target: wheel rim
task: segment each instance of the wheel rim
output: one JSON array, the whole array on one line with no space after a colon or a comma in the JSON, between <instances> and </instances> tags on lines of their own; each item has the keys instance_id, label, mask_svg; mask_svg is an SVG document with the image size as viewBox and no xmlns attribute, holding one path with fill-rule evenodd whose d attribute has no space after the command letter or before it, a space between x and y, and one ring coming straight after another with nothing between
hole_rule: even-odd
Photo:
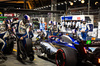
<instances>
[{"instance_id":1,"label":"wheel rim","mask_svg":"<svg viewBox=\"0 0 100 66\"><path fill-rule=\"evenodd\" d=\"M56 62L57 66L65 66L65 55L63 51L63 50L60 49L60 51L59 49L56 55Z\"/></svg>"}]
</instances>

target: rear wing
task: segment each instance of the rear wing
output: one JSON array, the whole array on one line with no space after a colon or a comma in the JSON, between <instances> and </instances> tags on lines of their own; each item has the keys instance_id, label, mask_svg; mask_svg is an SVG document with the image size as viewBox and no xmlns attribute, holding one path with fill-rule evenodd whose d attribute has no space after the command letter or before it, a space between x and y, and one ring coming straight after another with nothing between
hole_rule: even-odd
<instances>
[{"instance_id":1,"label":"rear wing","mask_svg":"<svg viewBox=\"0 0 100 66\"><path fill-rule=\"evenodd\" d=\"M100 47L100 40L90 40L86 41L81 41L80 44L85 47Z\"/></svg>"}]
</instances>

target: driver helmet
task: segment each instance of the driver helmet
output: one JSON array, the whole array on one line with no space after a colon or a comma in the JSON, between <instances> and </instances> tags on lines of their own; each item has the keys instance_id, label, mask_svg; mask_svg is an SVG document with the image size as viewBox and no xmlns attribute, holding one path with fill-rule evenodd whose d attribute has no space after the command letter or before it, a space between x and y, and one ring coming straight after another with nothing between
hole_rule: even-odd
<instances>
[{"instance_id":1,"label":"driver helmet","mask_svg":"<svg viewBox=\"0 0 100 66\"><path fill-rule=\"evenodd\" d=\"M28 15L24 15L24 22L29 23L30 19L30 16Z\"/></svg>"},{"instance_id":2,"label":"driver helmet","mask_svg":"<svg viewBox=\"0 0 100 66\"><path fill-rule=\"evenodd\" d=\"M30 20L30 16L28 15L24 15L24 19L28 20L29 22Z\"/></svg>"}]
</instances>

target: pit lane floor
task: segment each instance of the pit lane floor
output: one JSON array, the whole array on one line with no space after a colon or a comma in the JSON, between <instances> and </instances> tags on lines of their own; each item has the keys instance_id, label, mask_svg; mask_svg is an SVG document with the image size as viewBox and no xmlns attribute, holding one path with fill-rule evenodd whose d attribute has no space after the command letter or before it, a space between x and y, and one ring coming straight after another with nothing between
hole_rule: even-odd
<instances>
[{"instance_id":1,"label":"pit lane floor","mask_svg":"<svg viewBox=\"0 0 100 66\"><path fill-rule=\"evenodd\" d=\"M7 61L3 62L5 63L0 64L0 66L57 66L57 65L53 63L46 60L44 60L40 58L38 58L35 54L35 60L33 62L29 62L29 60L26 60L25 64L22 63L16 59L16 53L15 51L12 55L8 55L7 58L8 58ZM94 66L96 65L92 65L87 63L88 64L82 64L78 66Z\"/></svg>"},{"instance_id":2,"label":"pit lane floor","mask_svg":"<svg viewBox=\"0 0 100 66\"><path fill-rule=\"evenodd\" d=\"M33 62L29 62L29 60L26 60L24 65L23 63L22 63L16 59L17 54L16 50L17 46L15 43L14 48L15 49L13 53L14 54L8 55L7 56L7 61L3 62L5 63L0 64L0 66L55 66L57 65L49 61L39 58L35 55L35 60ZM82 64L80 65L78 66L92 66L94 65L86 64Z\"/></svg>"},{"instance_id":3,"label":"pit lane floor","mask_svg":"<svg viewBox=\"0 0 100 66\"><path fill-rule=\"evenodd\" d=\"M33 62L29 62L28 58L25 62L25 64L22 63L16 59L17 54L16 50L17 48L17 44L14 45L14 50L13 54L9 55L7 55L7 61L3 62L5 63L0 64L0 66L55 66L57 65L53 63L42 59L37 57L35 54L35 58Z\"/></svg>"},{"instance_id":4,"label":"pit lane floor","mask_svg":"<svg viewBox=\"0 0 100 66\"><path fill-rule=\"evenodd\" d=\"M0 65L1 66L55 66L57 65L52 63L37 57L35 54L35 60L33 62L29 62L29 60L26 60L25 64L22 63L16 59L16 55L14 54L6 56L8 57L7 61L1 64Z\"/></svg>"}]
</instances>

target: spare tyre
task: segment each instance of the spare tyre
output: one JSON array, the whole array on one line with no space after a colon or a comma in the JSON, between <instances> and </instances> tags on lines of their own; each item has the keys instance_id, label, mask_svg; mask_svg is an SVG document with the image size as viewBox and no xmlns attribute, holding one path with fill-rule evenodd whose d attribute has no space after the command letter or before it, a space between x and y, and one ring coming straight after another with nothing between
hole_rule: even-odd
<instances>
[{"instance_id":1,"label":"spare tyre","mask_svg":"<svg viewBox=\"0 0 100 66\"><path fill-rule=\"evenodd\" d=\"M75 50L71 48L67 47L62 47L64 48L58 49L56 56L56 62L57 66L76 66L77 64L77 54Z\"/></svg>"},{"instance_id":2,"label":"spare tyre","mask_svg":"<svg viewBox=\"0 0 100 66\"><path fill-rule=\"evenodd\" d=\"M32 43L32 39L26 38L26 43L25 48L28 55L29 57L31 53L32 54L34 55L34 52L32 47L33 47Z\"/></svg>"}]
</instances>

